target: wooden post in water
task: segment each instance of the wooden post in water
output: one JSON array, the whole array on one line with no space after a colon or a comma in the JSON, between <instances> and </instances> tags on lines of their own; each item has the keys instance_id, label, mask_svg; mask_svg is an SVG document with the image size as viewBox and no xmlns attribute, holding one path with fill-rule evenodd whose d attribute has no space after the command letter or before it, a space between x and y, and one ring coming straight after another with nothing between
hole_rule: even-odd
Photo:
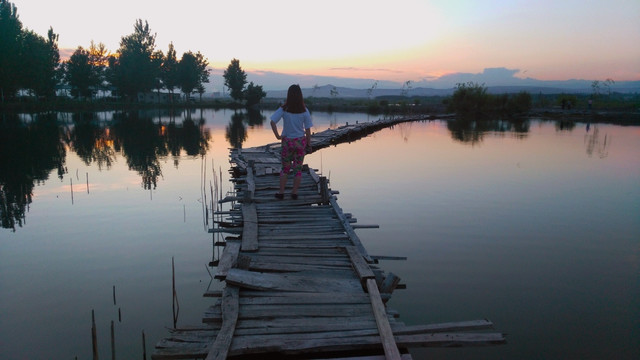
<instances>
[{"instance_id":1,"label":"wooden post in water","mask_svg":"<svg viewBox=\"0 0 640 360\"><path fill-rule=\"evenodd\" d=\"M88 195L89 193L89 184L88 175L88 171L86 174L87 193Z\"/></svg>"},{"instance_id":2,"label":"wooden post in water","mask_svg":"<svg viewBox=\"0 0 640 360\"><path fill-rule=\"evenodd\" d=\"M73 187L72 178L70 178L70 184L71 196L72 204L74 203L73 192Z\"/></svg>"},{"instance_id":3,"label":"wooden post in water","mask_svg":"<svg viewBox=\"0 0 640 360\"><path fill-rule=\"evenodd\" d=\"M143 360L146 360L146 343L144 330L142 330L142 338L143 356Z\"/></svg>"},{"instance_id":4,"label":"wooden post in water","mask_svg":"<svg viewBox=\"0 0 640 360\"><path fill-rule=\"evenodd\" d=\"M93 308L92 311L92 327L91 329L92 341L93 360L98 360L97 339L97 334L95 322L95 314Z\"/></svg>"},{"instance_id":5,"label":"wooden post in water","mask_svg":"<svg viewBox=\"0 0 640 360\"><path fill-rule=\"evenodd\" d=\"M111 346L112 360L114 360L116 359L115 350L115 345L114 326L114 322L112 319L111 324L110 332L111 338Z\"/></svg>"},{"instance_id":6,"label":"wooden post in water","mask_svg":"<svg viewBox=\"0 0 640 360\"><path fill-rule=\"evenodd\" d=\"M320 183L320 190L323 204L327 204L329 201L329 195L327 178L324 176L319 177Z\"/></svg>"},{"instance_id":7,"label":"wooden post in water","mask_svg":"<svg viewBox=\"0 0 640 360\"><path fill-rule=\"evenodd\" d=\"M115 285L113 285L113 304L116 305L116 296L115 289Z\"/></svg>"},{"instance_id":8,"label":"wooden post in water","mask_svg":"<svg viewBox=\"0 0 640 360\"><path fill-rule=\"evenodd\" d=\"M173 319L173 323L174 329L176 328L179 311L179 306L175 284L175 272L174 257L172 257L172 303Z\"/></svg>"}]
</instances>

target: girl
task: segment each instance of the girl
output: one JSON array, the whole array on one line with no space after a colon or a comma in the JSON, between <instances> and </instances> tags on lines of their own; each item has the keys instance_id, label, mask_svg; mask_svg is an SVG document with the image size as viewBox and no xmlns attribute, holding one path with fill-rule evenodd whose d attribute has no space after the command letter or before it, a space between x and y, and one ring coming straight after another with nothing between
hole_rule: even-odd
<instances>
[{"instance_id":1,"label":"girl","mask_svg":"<svg viewBox=\"0 0 640 360\"><path fill-rule=\"evenodd\" d=\"M291 196L294 200L298 198L297 192L301 182L303 160L305 153L305 148L307 153L311 151L311 127L313 126L311 116L304 103L302 92L300 86L294 84L289 87L286 102L280 107L275 112L271 117L271 127L276 138L282 141L282 169L280 173L280 184L279 192L274 195L277 199L283 199L288 173L292 170L294 174L294 181ZM283 130L281 134L278 133L277 124L283 118Z\"/></svg>"}]
</instances>

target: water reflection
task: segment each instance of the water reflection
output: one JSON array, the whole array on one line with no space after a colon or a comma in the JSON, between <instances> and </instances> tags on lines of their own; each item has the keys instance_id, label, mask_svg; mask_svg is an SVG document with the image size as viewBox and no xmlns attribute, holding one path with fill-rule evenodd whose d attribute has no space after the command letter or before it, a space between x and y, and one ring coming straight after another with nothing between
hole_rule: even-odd
<instances>
[{"instance_id":1,"label":"water reflection","mask_svg":"<svg viewBox=\"0 0 640 360\"><path fill-rule=\"evenodd\" d=\"M589 157L592 157L595 152L599 158L606 158L608 155L608 149L611 143L611 139L605 132L603 140L600 138L601 136L598 126L593 126L593 132L585 134L584 140L586 148L586 152Z\"/></svg>"},{"instance_id":2,"label":"water reflection","mask_svg":"<svg viewBox=\"0 0 640 360\"><path fill-rule=\"evenodd\" d=\"M52 170L57 169L58 178L62 178L67 171L65 165L66 151L62 139L62 129L57 123L55 113L47 113L34 117L32 122L27 124L21 121L16 114L2 114L2 122L0 128L0 216L3 228L16 230L16 225L21 227L25 219L25 211L32 200L34 184L39 184L47 180Z\"/></svg>"},{"instance_id":3,"label":"water reflection","mask_svg":"<svg viewBox=\"0 0 640 360\"><path fill-rule=\"evenodd\" d=\"M95 164L100 170L110 168L119 153L124 156L129 169L138 172L144 189L155 189L162 174L161 160L170 155L174 157L174 165L178 166L181 150L190 156L205 155L209 147L210 133L205 127L206 120L202 115L194 116L189 113L179 126L175 121L175 117L170 116L168 122L154 122L152 115L139 112L128 112L114 113L111 120L106 120L98 113L71 113L71 125L67 120L67 114L51 112L22 117L14 113L3 113L0 125L0 215L3 227L14 230L24 224L25 214L32 199L34 185L46 181L54 168L61 181L67 172L65 164L67 146L87 165Z\"/></svg>"},{"instance_id":4,"label":"water reflection","mask_svg":"<svg viewBox=\"0 0 640 360\"><path fill-rule=\"evenodd\" d=\"M558 120L560 121L556 121L555 125L556 131L568 131L568 132L572 131L575 127L575 123L574 121L566 120Z\"/></svg>"},{"instance_id":5,"label":"water reflection","mask_svg":"<svg viewBox=\"0 0 640 360\"><path fill-rule=\"evenodd\" d=\"M226 129L226 139L232 147L237 148L242 148L242 144L247 138L247 134L246 127L243 121L244 117L244 113L239 112L235 112L231 117L229 124Z\"/></svg>"},{"instance_id":6,"label":"water reflection","mask_svg":"<svg viewBox=\"0 0 640 360\"><path fill-rule=\"evenodd\" d=\"M226 139L233 148L241 148L248 135L247 132L247 124L252 127L263 125L266 117L256 110L250 109L247 111L235 111L232 115L229 123L226 129Z\"/></svg>"},{"instance_id":7,"label":"water reflection","mask_svg":"<svg viewBox=\"0 0 640 360\"><path fill-rule=\"evenodd\" d=\"M116 156L115 150L113 146L113 141L110 136L110 130L105 124L100 125L97 113L72 113L73 127L70 131L67 139L70 147L87 166L93 163L97 165L99 170L110 168Z\"/></svg>"},{"instance_id":8,"label":"water reflection","mask_svg":"<svg viewBox=\"0 0 640 360\"><path fill-rule=\"evenodd\" d=\"M499 134L509 134L516 138L522 139L527 137L530 127L530 121L526 119L496 120L487 120L477 121L472 119L459 118L447 122L447 128L451 133L452 139L473 145L481 143L486 133Z\"/></svg>"}]
</instances>

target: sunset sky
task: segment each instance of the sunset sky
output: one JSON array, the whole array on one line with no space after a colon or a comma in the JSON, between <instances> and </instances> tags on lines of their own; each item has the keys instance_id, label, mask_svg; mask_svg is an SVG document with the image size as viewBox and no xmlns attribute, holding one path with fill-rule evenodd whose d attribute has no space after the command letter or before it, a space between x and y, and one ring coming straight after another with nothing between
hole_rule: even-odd
<instances>
[{"instance_id":1,"label":"sunset sky","mask_svg":"<svg viewBox=\"0 0 640 360\"><path fill-rule=\"evenodd\" d=\"M284 73L416 82L454 73L480 73L486 68L517 69L515 77L545 80L592 79L640 80L640 0L573 1L564 0L519 1L393 0L252 1L240 0L185 0L168 2L153 0L13 0L23 26L45 36L50 25L58 35L60 50L88 47L91 41L104 43L112 53L118 49L121 37L132 33L136 19L147 20L156 37L157 48L165 52L172 41L179 56L186 51L200 51L215 69L226 68L232 58L238 58L246 71L270 71Z\"/></svg>"}]
</instances>

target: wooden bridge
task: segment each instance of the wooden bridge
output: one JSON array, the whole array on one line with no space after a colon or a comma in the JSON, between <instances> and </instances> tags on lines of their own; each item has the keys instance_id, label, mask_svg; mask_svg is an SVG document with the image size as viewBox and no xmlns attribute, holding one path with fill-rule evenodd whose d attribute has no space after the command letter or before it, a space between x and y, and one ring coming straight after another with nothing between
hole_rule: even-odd
<instances>
[{"instance_id":1,"label":"wooden bridge","mask_svg":"<svg viewBox=\"0 0 640 360\"><path fill-rule=\"evenodd\" d=\"M488 320L409 326L398 320L400 314L384 305L399 284L398 277L379 268L378 260L388 258L368 254L355 231L359 227L353 217L338 206L336 193L329 188L326 179L305 166L298 199L276 200L280 168L279 145L274 144L261 147L231 150L236 194L219 201L232 203L230 210L217 215L225 216L210 232L228 232L215 277L224 283L223 291L204 294L218 299L204 314L203 325L171 330L169 336L157 344L152 359L177 359L192 358L223 359L236 357L243 359L412 359L407 348L430 346L460 346L501 344L505 342L504 334L484 331L493 325ZM416 120L403 118L349 125L315 134L311 137L314 150L342 141L353 139L398 122Z\"/></svg>"}]
</instances>

